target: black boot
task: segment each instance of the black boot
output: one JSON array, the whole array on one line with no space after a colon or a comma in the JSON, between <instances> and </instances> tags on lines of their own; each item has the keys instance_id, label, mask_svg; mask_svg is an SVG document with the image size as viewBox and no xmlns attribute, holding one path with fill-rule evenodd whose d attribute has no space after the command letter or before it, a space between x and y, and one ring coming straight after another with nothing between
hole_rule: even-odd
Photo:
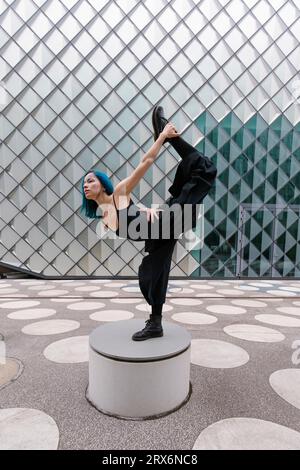
<instances>
[{"instance_id":1,"label":"black boot","mask_svg":"<svg viewBox=\"0 0 300 470\"><path fill-rule=\"evenodd\" d=\"M165 126L169 121L165 118L164 113L163 107L161 106L155 106L155 107L152 113L152 122L154 133L153 137L155 142L159 136L159 135L163 130ZM166 142L170 142L172 138L165 138L164 143Z\"/></svg>"},{"instance_id":2,"label":"black boot","mask_svg":"<svg viewBox=\"0 0 300 470\"><path fill-rule=\"evenodd\" d=\"M141 330L133 334L132 339L132 340L136 341L140 341L156 337L160 337L163 336L163 331L161 323L162 318L161 315L158 315L154 316L151 314L149 319L145 321L146 325L146 326Z\"/></svg>"}]
</instances>

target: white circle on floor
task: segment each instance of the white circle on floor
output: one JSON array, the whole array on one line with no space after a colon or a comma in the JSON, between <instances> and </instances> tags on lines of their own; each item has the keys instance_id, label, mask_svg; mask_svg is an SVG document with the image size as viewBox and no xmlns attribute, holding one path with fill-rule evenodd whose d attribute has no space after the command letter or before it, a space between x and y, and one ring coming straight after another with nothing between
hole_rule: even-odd
<instances>
[{"instance_id":1,"label":"white circle on floor","mask_svg":"<svg viewBox=\"0 0 300 470\"><path fill-rule=\"evenodd\" d=\"M300 325L300 319L293 317L288 317L283 315L269 314L259 314L255 316L255 319L261 322L265 323L279 326L294 327L299 327Z\"/></svg>"},{"instance_id":2,"label":"white circle on floor","mask_svg":"<svg viewBox=\"0 0 300 470\"><path fill-rule=\"evenodd\" d=\"M195 450L285 450L293 450L300 449L300 433L287 427L272 422L254 418L242 417L229 418L213 423L201 432L192 449Z\"/></svg>"},{"instance_id":3,"label":"white circle on floor","mask_svg":"<svg viewBox=\"0 0 300 470\"><path fill-rule=\"evenodd\" d=\"M190 287L195 289L208 290L213 289L214 287L210 285L195 284L191 284Z\"/></svg>"},{"instance_id":4,"label":"white circle on floor","mask_svg":"<svg viewBox=\"0 0 300 470\"><path fill-rule=\"evenodd\" d=\"M5 301L6 300L12 300L14 298L18 298L22 297L23 298L28 297L26 298L31 297L27 294L15 293L15 294L14 293L10 294L11 299L7 299L7 297L5 296L4 295L3 298L5 297ZM0 298L1 300L1 296Z\"/></svg>"},{"instance_id":5,"label":"white circle on floor","mask_svg":"<svg viewBox=\"0 0 300 470\"><path fill-rule=\"evenodd\" d=\"M28 408L8 408L0 410L0 433L1 437L0 444L0 450L57 450L59 439L59 430L53 418L40 410Z\"/></svg>"},{"instance_id":6,"label":"white circle on floor","mask_svg":"<svg viewBox=\"0 0 300 470\"><path fill-rule=\"evenodd\" d=\"M300 316L300 308L294 307L276 307L276 310L282 313L283 313L291 315Z\"/></svg>"},{"instance_id":7,"label":"white circle on floor","mask_svg":"<svg viewBox=\"0 0 300 470\"><path fill-rule=\"evenodd\" d=\"M32 308L34 309L29 309L19 310L12 312L7 315L8 318L12 319L21 320L25 320L41 318L48 317L53 315L56 314L56 310L52 309L44 308Z\"/></svg>"},{"instance_id":8,"label":"white circle on floor","mask_svg":"<svg viewBox=\"0 0 300 470\"><path fill-rule=\"evenodd\" d=\"M151 305L147 304L148 303L145 303L135 306L135 308L141 311L151 313L152 310ZM167 304L163 304L163 306L162 313L170 311L174 309L175 308Z\"/></svg>"},{"instance_id":9,"label":"white circle on floor","mask_svg":"<svg viewBox=\"0 0 300 470\"><path fill-rule=\"evenodd\" d=\"M56 288L56 286L54 285L36 285L32 286L30 286L29 285L28 290L40 291L45 290L51 290Z\"/></svg>"},{"instance_id":10,"label":"white circle on floor","mask_svg":"<svg viewBox=\"0 0 300 470\"><path fill-rule=\"evenodd\" d=\"M235 307L231 305L215 304L217 305L211 305L206 307L207 310L213 313L223 314L230 315L234 315L247 313L247 310L243 308L239 307Z\"/></svg>"},{"instance_id":11,"label":"white circle on floor","mask_svg":"<svg viewBox=\"0 0 300 470\"><path fill-rule=\"evenodd\" d=\"M104 284L108 282L108 279L100 279L96 280L92 280L90 281L89 282L97 284Z\"/></svg>"},{"instance_id":12,"label":"white circle on floor","mask_svg":"<svg viewBox=\"0 0 300 470\"><path fill-rule=\"evenodd\" d=\"M300 302L299 301L295 301L291 303L293 303L293 305L300 306Z\"/></svg>"},{"instance_id":13,"label":"white circle on floor","mask_svg":"<svg viewBox=\"0 0 300 470\"><path fill-rule=\"evenodd\" d=\"M75 287L74 290L76 291L87 292L98 291L99 289L99 287L95 286L81 286L79 287Z\"/></svg>"},{"instance_id":14,"label":"white circle on floor","mask_svg":"<svg viewBox=\"0 0 300 470\"><path fill-rule=\"evenodd\" d=\"M43 296L51 297L53 296L64 295L69 293L69 291L65 290L48 290L46 291L38 292L38 295Z\"/></svg>"},{"instance_id":15,"label":"white circle on floor","mask_svg":"<svg viewBox=\"0 0 300 470\"><path fill-rule=\"evenodd\" d=\"M100 321L113 321L126 320L134 317L134 315L132 312L124 310L102 310L104 311L95 312L89 316L91 320Z\"/></svg>"},{"instance_id":16,"label":"white circle on floor","mask_svg":"<svg viewBox=\"0 0 300 470\"><path fill-rule=\"evenodd\" d=\"M114 299L110 299L110 302L124 304L131 303L133 304L142 302L142 299L123 298L117 299L118 298Z\"/></svg>"},{"instance_id":17,"label":"white circle on floor","mask_svg":"<svg viewBox=\"0 0 300 470\"><path fill-rule=\"evenodd\" d=\"M85 336L79 336L71 337L54 342L49 345L44 349L43 353L46 358L47 359L53 362L60 363L75 363L88 362L89 356L89 336L87 335Z\"/></svg>"},{"instance_id":18,"label":"white circle on floor","mask_svg":"<svg viewBox=\"0 0 300 470\"><path fill-rule=\"evenodd\" d=\"M187 285L191 282L190 281L182 280L171 280L170 278L169 283L169 284L173 284L177 286L186 285Z\"/></svg>"},{"instance_id":19,"label":"white circle on floor","mask_svg":"<svg viewBox=\"0 0 300 470\"><path fill-rule=\"evenodd\" d=\"M126 292L136 293L140 293L141 292L139 287L123 287L122 290Z\"/></svg>"},{"instance_id":20,"label":"white circle on floor","mask_svg":"<svg viewBox=\"0 0 300 470\"><path fill-rule=\"evenodd\" d=\"M115 282L111 282L103 285L106 287L117 288L125 287L126 285L126 283L122 283L118 282L120 283Z\"/></svg>"},{"instance_id":21,"label":"white circle on floor","mask_svg":"<svg viewBox=\"0 0 300 470\"><path fill-rule=\"evenodd\" d=\"M249 361L249 355L244 349L231 343L223 341L211 339L193 339L191 342L191 362L194 364L210 368L232 368L241 366Z\"/></svg>"},{"instance_id":22,"label":"white circle on floor","mask_svg":"<svg viewBox=\"0 0 300 470\"><path fill-rule=\"evenodd\" d=\"M0 295L6 294L10 294L15 293L19 291L19 289L15 288L2 288L0 291Z\"/></svg>"},{"instance_id":23,"label":"white circle on floor","mask_svg":"<svg viewBox=\"0 0 300 470\"><path fill-rule=\"evenodd\" d=\"M78 286L83 286L87 284L84 282L74 281L70 280L72 281L62 281L62 284L60 284L60 287L65 287L69 288L70 287L72 288ZM67 285L64 285L65 284Z\"/></svg>"},{"instance_id":24,"label":"white circle on floor","mask_svg":"<svg viewBox=\"0 0 300 470\"><path fill-rule=\"evenodd\" d=\"M243 300L234 300L230 301L231 303L232 304L245 307L254 307L252 308L261 307L267 307L267 304L263 302L254 300L241 299Z\"/></svg>"},{"instance_id":25,"label":"white circle on floor","mask_svg":"<svg viewBox=\"0 0 300 470\"><path fill-rule=\"evenodd\" d=\"M279 287L280 290L289 291L300 292L300 288L298 287L287 287L283 286L285 287Z\"/></svg>"},{"instance_id":26,"label":"white circle on floor","mask_svg":"<svg viewBox=\"0 0 300 470\"><path fill-rule=\"evenodd\" d=\"M237 338L249 341L260 342L267 342L265 343L274 342L279 342L285 339L284 335L278 331L270 328L257 325L247 324L233 324L223 328L224 332L229 335Z\"/></svg>"},{"instance_id":27,"label":"white circle on floor","mask_svg":"<svg viewBox=\"0 0 300 470\"><path fill-rule=\"evenodd\" d=\"M173 299L170 299L170 303L171 302L177 305L182 305L187 306L187 305L191 306L200 305L204 302L203 301L195 299L194 299L177 298Z\"/></svg>"},{"instance_id":28,"label":"white circle on floor","mask_svg":"<svg viewBox=\"0 0 300 470\"><path fill-rule=\"evenodd\" d=\"M296 293L287 291L277 290L273 289L275 290L269 290L265 292L272 295L273 295L285 297L286 296L296 296Z\"/></svg>"},{"instance_id":29,"label":"white circle on floor","mask_svg":"<svg viewBox=\"0 0 300 470\"><path fill-rule=\"evenodd\" d=\"M286 369L278 370L274 372L270 375L269 381L271 386L276 393L287 402L298 409L300 409L300 369Z\"/></svg>"},{"instance_id":30,"label":"white circle on floor","mask_svg":"<svg viewBox=\"0 0 300 470\"><path fill-rule=\"evenodd\" d=\"M199 293L194 296L197 297L203 297L203 298L207 297L212 298L216 298L218 297L223 298L223 296L222 295L210 292L201 292L203 293Z\"/></svg>"},{"instance_id":31,"label":"white circle on floor","mask_svg":"<svg viewBox=\"0 0 300 470\"><path fill-rule=\"evenodd\" d=\"M93 297L111 297L118 296L119 294L118 292L114 291L101 291L97 292L94 292L90 293L90 296Z\"/></svg>"},{"instance_id":32,"label":"white circle on floor","mask_svg":"<svg viewBox=\"0 0 300 470\"><path fill-rule=\"evenodd\" d=\"M225 281L208 281L209 283L210 284L214 286L226 286L229 285L227 286L231 285L229 284Z\"/></svg>"},{"instance_id":33,"label":"white circle on floor","mask_svg":"<svg viewBox=\"0 0 300 470\"><path fill-rule=\"evenodd\" d=\"M0 289L5 288L12 287L12 285L7 283L1 283L1 280L0 282Z\"/></svg>"},{"instance_id":34,"label":"white circle on floor","mask_svg":"<svg viewBox=\"0 0 300 470\"><path fill-rule=\"evenodd\" d=\"M41 285L46 283L46 281L42 280L25 280L21 282L20 283L20 284L28 286L31 285L29 286L37 285Z\"/></svg>"},{"instance_id":35,"label":"white circle on floor","mask_svg":"<svg viewBox=\"0 0 300 470\"><path fill-rule=\"evenodd\" d=\"M227 296L236 295L238 296L243 294L245 292L239 291L236 290L238 289L232 290L234 289L218 289L216 292L220 294L226 295Z\"/></svg>"},{"instance_id":36,"label":"white circle on floor","mask_svg":"<svg viewBox=\"0 0 300 470\"><path fill-rule=\"evenodd\" d=\"M76 321L63 319L57 319L53 320L42 321L38 322L27 325L22 328L22 333L30 335L50 335L63 333L71 331L80 328L80 323Z\"/></svg>"},{"instance_id":37,"label":"white circle on floor","mask_svg":"<svg viewBox=\"0 0 300 470\"><path fill-rule=\"evenodd\" d=\"M105 307L105 304L101 302L75 302L77 303L73 303L67 306L67 309L79 311L78 310L86 311L84 310L91 310L100 308Z\"/></svg>"},{"instance_id":38,"label":"white circle on floor","mask_svg":"<svg viewBox=\"0 0 300 470\"><path fill-rule=\"evenodd\" d=\"M201 325L210 324L217 322L218 320L216 317L208 314L193 312L181 312L172 315L171 318L176 321L181 323Z\"/></svg>"},{"instance_id":39,"label":"white circle on floor","mask_svg":"<svg viewBox=\"0 0 300 470\"><path fill-rule=\"evenodd\" d=\"M182 288L178 286L179 287L170 287L167 289L171 292L176 293L187 294L194 293L194 290L190 288L188 288L182 287Z\"/></svg>"},{"instance_id":40,"label":"white circle on floor","mask_svg":"<svg viewBox=\"0 0 300 470\"><path fill-rule=\"evenodd\" d=\"M272 287L272 284L263 282L250 282L249 284L250 286L261 287Z\"/></svg>"},{"instance_id":41,"label":"white circle on floor","mask_svg":"<svg viewBox=\"0 0 300 470\"><path fill-rule=\"evenodd\" d=\"M235 289L244 290L253 291L257 291L260 289L257 287L252 286L248 285L246 285L240 284L242 285L234 286Z\"/></svg>"},{"instance_id":42,"label":"white circle on floor","mask_svg":"<svg viewBox=\"0 0 300 470\"><path fill-rule=\"evenodd\" d=\"M40 301L25 301L21 300L23 301L13 301L2 303L0 304L0 308L9 308L16 309L20 308L33 307L39 305L40 305Z\"/></svg>"}]
</instances>

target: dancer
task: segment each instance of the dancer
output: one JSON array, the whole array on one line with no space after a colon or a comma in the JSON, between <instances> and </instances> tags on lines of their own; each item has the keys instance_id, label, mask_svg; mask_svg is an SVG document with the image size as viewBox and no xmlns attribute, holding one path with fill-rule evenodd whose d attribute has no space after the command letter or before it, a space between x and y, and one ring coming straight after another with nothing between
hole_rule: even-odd
<instances>
[{"instance_id":1,"label":"dancer","mask_svg":"<svg viewBox=\"0 0 300 470\"><path fill-rule=\"evenodd\" d=\"M138 184L157 156L162 145L169 142L177 152L182 159L177 168L174 181L169 190L171 197L164 203L170 206L177 203L182 207L186 204L192 204L193 208L200 204L211 188L217 173L216 167L211 161L183 139L176 130L174 125L165 118L162 106L156 106L152 114L152 120L154 131L154 144L145 155L140 163L130 176L120 182L115 189L105 173L92 170L85 175L82 181L83 202L81 210L89 217L98 218L102 217L106 227L111 228L119 236L122 218L125 214L126 229L143 209L147 214L149 225L160 218L161 213L157 214L155 209L146 208L142 209L134 205L131 199L131 192ZM145 251L149 253L143 259L138 271L140 289L146 301L151 306L152 312L143 329L133 334L132 340L139 341L163 336L162 319L162 309L165 302L172 255L177 239L171 236L167 239L132 238L127 231L127 238L137 241L145 241ZM108 208L102 216L96 216L97 207ZM196 224L196 218L193 210L192 229ZM131 205L134 207L136 215L132 215Z\"/></svg>"}]
</instances>

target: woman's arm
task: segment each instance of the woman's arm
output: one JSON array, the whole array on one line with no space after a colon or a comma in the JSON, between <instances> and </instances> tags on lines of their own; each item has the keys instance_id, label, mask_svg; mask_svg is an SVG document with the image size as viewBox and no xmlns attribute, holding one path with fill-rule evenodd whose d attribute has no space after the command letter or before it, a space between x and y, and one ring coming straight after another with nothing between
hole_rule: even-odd
<instances>
[{"instance_id":1,"label":"woman's arm","mask_svg":"<svg viewBox=\"0 0 300 470\"><path fill-rule=\"evenodd\" d=\"M121 194L126 195L130 194L134 188L138 185L143 176L153 163L157 156L163 144L165 139L165 134L164 136L162 132L157 139L148 151L143 157L141 161L137 167L132 173L132 174L123 180L118 184L118 188Z\"/></svg>"},{"instance_id":2,"label":"woman's arm","mask_svg":"<svg viewBox=\"0 0 300 470\"><path fill-rule=\"evenodd\" d=\"M146 153L137 167L130 176L121 181L118 185L118 189L120 189L120 193L124 195L129 195L131 192L139 183L148 169L153 163L158 154L160 149L164 142L166 138L178 137L181 133L177 133L173 124L170 122L166 124L163 130L159 135L157 139L147 153Z\"/></svg>"}]
</instances>

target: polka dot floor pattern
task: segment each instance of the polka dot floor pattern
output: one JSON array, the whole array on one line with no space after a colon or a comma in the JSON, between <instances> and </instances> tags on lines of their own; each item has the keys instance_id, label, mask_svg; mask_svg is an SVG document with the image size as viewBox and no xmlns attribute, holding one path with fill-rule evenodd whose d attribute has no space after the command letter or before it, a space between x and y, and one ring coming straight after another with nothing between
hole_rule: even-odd
<instances>
[{"instance_id":1,"label":"polka dot floor pattern","mask_svg":"<svg viewBox=\"0 0 300 470\"><path fill-rule=\"evenodd\" d=\"M88 337L92 330L105 322L148 318L151 309L141 294L137 280L64 280L0 279L0 434L5 435L0 444L0 449L148 449L189 450L196 449L300 449L300 281L260 280L183 280L170 280L162 318L186 328L192 336L191 353L191 373L192 393L188 402L177 411L158 419L139 421L122 420L102 414L89 404L85 397L88 380Z\"/></svg>"}]
</instances>

